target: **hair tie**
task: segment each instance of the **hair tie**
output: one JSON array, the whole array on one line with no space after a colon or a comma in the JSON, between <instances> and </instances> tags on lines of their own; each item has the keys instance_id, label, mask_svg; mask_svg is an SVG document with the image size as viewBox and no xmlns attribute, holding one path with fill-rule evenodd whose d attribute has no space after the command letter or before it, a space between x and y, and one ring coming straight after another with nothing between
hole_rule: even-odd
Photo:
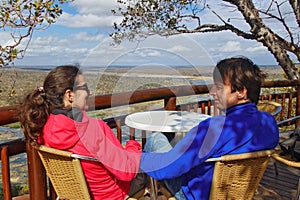
<instances>
[{"instance_id":1,"label":"hair tie","mask_svg":"<svg viewBox=\"0 0 300 200\"><path fill-rule=\"evenodd\" d=\"M44 92L44 88L41 86L42 87L38 87L38 89L40 92Z\"/></svg>"},{"instance_id":2,"label":"hair tie","mask_svg":"<svg viewBox=\"0 0 300 200\"><path fill-rule=\"evenodd\" d=\"M44 96L45 96L45 92L43 87L41 86L37 88L41 95Z\"/></svg>"}]
</instances>

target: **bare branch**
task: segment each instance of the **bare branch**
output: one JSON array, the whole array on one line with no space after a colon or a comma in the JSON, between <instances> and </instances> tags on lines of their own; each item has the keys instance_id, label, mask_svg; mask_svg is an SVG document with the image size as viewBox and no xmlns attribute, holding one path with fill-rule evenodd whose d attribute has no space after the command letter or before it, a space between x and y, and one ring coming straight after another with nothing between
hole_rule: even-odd
<instances>
[{"instance_id":1,"label":"bare branch","mask_svg":"<svg viewBox=\"0 0 300 200\"><path fill-rule=\"evenodd\" d=\"M269 7L267 11L259 10L259 12L268 16L273 19L275 19L281 23L287 32L290 38L291 43L293 43L294 40L292 32L286 22L281 12L280 5L281 7L282 3L280 4L278 4L278 2L271 1L276 5L276 9L278 13L279 17L275 15L270 12L270 8Z\"/></svg>"},{"instance_id":2,"label":"bare branch","mask_svg":"<svg viewBox=\"0 0 300 200\"><path fill-rule=\"evenodd\" d=\"M300 4L298 0L289 0L290 4L293 9L299 28L300 26Z\"/></svg>"},{"instance_id":3,"label":"bare branch","mask_svg":"<svg viewBox=\"0 0 300 200\"><path fill-rule=\"evenodd\" d=\"M114 25L115 32L111 35L115 42L119 43L126 39L131 41L143 39L151 35L156 34L166 36L184 33L204 33L211 32L230 31L245 39L255 40L264 45L275 58L282 67L290 79L296 79L300 77L299 73L287 52L295 55L300 63L300 52L299 43L294 40L299 41L299 32L300 22L299 5L298 0L290 0L282 1L270 0L265 10L255 6L252 0L223 0L217 5L226 6L235 12L239 12L244 17L240 19L245 21L250 27L248 31L243 29L236 25L233 25L232 20L235 18L224 19L219 12L215 12L205 1L189 0L137 0L133 1L127 0L118 0L120 7L112 12L123 16L123 21L119 24ZM207 8L220 20L220 24L203 24L201 20L201 12L205 11ZM284 28L286 34L270 28L259 14L263 14L268 19L277 20ZM286 17L293 12L299 27L291 27ZM292 12L286 12L286 6L289 1L292 9Z\"/></svg>"},{"instance_id":4,"label":"bare branch","mask_svg":"<svg viewBox=\"0 0 300 200\"><path fill-rule=\"evenodd\" d=\"M12 1L8 0L3 0L0 6L0 13L2 17L0 19L0 27L4 30L10 32L12 43L6 46L0 46L0 67L5 66L12 62L16 58L19 56L22 58L31 40L32 35L35 30L45 29L55 22L58 16L62 15L62 9L59 5L73 0L16 0ZM25 44L25 48L21 49L17 49L27 38L28 40Z\"/></svg>"}]
</instances>

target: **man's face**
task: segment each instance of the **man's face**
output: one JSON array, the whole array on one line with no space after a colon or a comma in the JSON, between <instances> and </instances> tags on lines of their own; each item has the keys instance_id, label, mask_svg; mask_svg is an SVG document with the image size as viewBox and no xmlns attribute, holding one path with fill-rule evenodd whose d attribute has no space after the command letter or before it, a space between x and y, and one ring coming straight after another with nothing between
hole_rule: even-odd
<instances>
[{"instance_id":1,"label":"man's face","mask_svg":"<svg viewBox=\"0 0 300 200\"><path fill-rule=\"evenodd\" d=\"M232 85L228 82L224 84L223 82L215 81L210 91L210 95L212 95L214 99L215 103L215 106L222 110L226 110L226 109L238 104L239 102L238 91L232 92L231 86Z\"/></svg>"}]
</instances>

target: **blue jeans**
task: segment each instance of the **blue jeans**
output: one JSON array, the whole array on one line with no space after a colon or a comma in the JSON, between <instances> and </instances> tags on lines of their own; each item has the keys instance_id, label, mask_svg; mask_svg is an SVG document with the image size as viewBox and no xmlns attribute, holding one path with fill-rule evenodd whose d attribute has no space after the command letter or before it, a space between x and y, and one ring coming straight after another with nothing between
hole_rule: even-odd
<instances>
[{"instance_id":1,"label":"blue jeans","mask_svg":"<svg viewBox=\"0 0 300 200\"><path fill-rule=\"evenodd\" d=\"M148 133L146 143L144 147L144 151L146 152L159 153L166 152L172 149L172 147L168 140L166 136L161 133L157 132L153 133ZM182 191L181 186L182 182L181 177L176 177L176 178L164 180L164 184L177 200L186 200L185 196Z\"/></svg>"}]
</instances>

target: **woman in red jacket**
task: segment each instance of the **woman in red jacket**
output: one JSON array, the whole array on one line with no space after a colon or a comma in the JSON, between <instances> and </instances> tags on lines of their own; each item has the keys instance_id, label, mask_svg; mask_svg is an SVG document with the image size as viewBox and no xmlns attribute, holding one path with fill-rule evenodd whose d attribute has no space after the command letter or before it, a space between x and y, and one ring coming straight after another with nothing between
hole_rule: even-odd
<instances>
[{"instance_id":1,"label":"woman in red jacket","mask_svg":"<svg viewBox=\"0 0 300 200\"><path fill-rule=\"evenodd\" d=\"M39 143L54 148L70 151L74 153L98 158L101 162L89 161L82 161L82 166L88 185L91 195L95 200L112 199L118 200L126 198L130 190L130 186L131 182L135 177L139 169L140 158L141 154L141 147L139 143L130 139L124 148L119 142L110 128L101 120L88 117L85 111L87 107L86 103L90 93L87 84L81 71L75 66L60 66L53 69L46 77L43 88L36 89L27 95L21 106L20 121L25 134L27 134L33 144Z\"/></svg>"}]
</instances>

